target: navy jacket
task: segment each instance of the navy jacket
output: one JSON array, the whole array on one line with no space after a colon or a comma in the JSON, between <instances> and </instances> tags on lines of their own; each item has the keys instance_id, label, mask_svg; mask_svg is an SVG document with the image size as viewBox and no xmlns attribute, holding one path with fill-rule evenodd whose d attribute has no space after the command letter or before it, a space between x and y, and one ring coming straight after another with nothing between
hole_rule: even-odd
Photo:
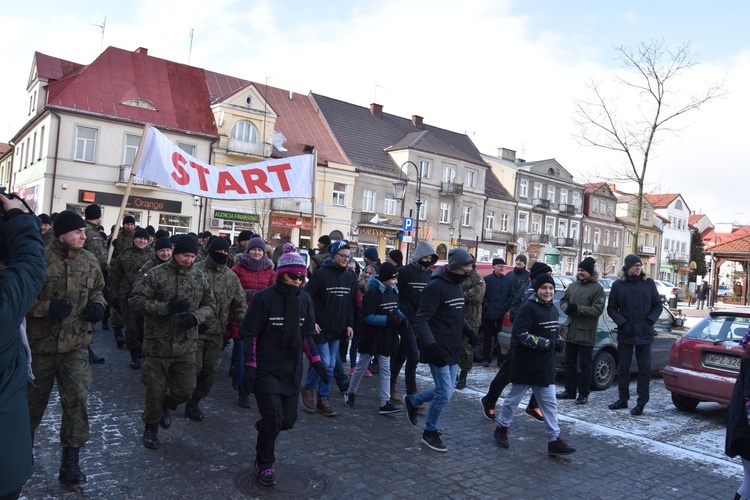
<instances>
[{"instance_id":1,"label":"navy jacket","mask_svg":"<svg viewBox=\"0 0 750 500\"><path fill-rule=\"evenodd\" d=\"M347 332L347 327L354 327L354 297L358 289L357 280L353 273L347 272L347 268L339 266L329 259L322 264L319 270L314 273L304 288L314 300L316 321L322 332L314 337L315 342L320 344L341 339Z\"/></svg>"},{"instance_id":2,"label":"navy jacket","mask_svg":"<svg viewBox=\"0 0 750 500\"><path fill-rule=\"evenodd\" d=\"M661 300L654 281L643 273L635 278L628 276L625 272L621 272L620 276L613 284L610 293L607 309L608 314L618 327L617 336L618 343L641 345L653 343L654 339L654 325L661 315L662 309Z\"/></svg>"},{"instance_id":3,"label":"navy jacket","mask_svg":"<svg viewBox=\"0 0 750 500\"><path fill-rule=\"evenodd\" d=\"M361 325L358 352L366 354L390 356L396 352L399 339L395 326L389 325L387 319L389 314L399 314L399 293L397 287L387 288L373 276L368 282L368 288L364 295L361 312Z\"/></svg>"},{"instance_id":4,"label":"navy jacket","mask_svg":"<svg viewBox=\"0 0 750 500\"><path fill-rule=\"evenodd\" d=\"M513 286L513 281L509 274L499 277L492 273L483 278L486 284L485 294L482 301L483 315L483 319L494 321L501 319L509 309L512 298L511 290Z\"/></svg>"},{"instance_id":5,"label":"navy jacket","mask_svg":"<svg viewBox=\"0 0 750 500\"><path fill-rule=\"evenodd\" d=\"M555 343L559 335L559 312L552 302L545 302L535 297L525 302L516 313L512 331L513 346L510 370L510 383L544 387L554 384L555 378ZM531 347L526 343L521 341L521 336L525 333L550 341L546 349L542 349Z\"/></svg>"}]
</instances>

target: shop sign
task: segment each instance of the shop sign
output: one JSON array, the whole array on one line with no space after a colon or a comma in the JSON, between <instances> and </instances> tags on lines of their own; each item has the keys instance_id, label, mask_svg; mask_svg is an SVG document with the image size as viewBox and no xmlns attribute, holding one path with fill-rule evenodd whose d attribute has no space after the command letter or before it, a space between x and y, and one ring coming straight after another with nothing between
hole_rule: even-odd
<instances>
[{"instance_id":1,"label":"shop sign","mask_svg":"<svg viewBox=\"0 0 750 500\"><path fill-rule=\"evenodd\" d=\"M270 227L291 228L298 228L297 221L298 223L298 217L289 217L285 216L271 215L270 220ZM310 219L308 218L303 218L302 230L310 230L311 226Z\"/></svg>"},{"instance_id":2,"label":"shop sign","mask_svg":"<svg viewBox=\"0 0 750 500\"><path fill-rule=\"evenodd\" d=\"M255 223L259 222L259 216L256 214L243 213L223 211L219 210L214 210L214 218L222 219L226 220L235 221Z\"/></svg>"},{"instance_id":3,"label":"shop sign","mask_svg":"<svg viewBox=\"0 0 750 500\"><path fill-rule=\"evenodd\" d=\"M129 196L126 204L126 208L145 210L150 210L163 212L178 213L182 213L182 202L178 201L138 196ZM99 192L79 190L79 203L89 204L96 203L100 205L120 207L123 199L123 195L112 193Z\"/></svg>"},{"instance_id":4,"label":"shop sign","mask_svg":"<svg viewBox=\"0 0 750 500\"><path fill-rule=\"evenodd\" d=\"M378 237L391 238L395 237L398 233L398 231L388 230L376 228L364 227L360 226L358 233L361 236L373 236Z\"/></svg>"}]
</instances>

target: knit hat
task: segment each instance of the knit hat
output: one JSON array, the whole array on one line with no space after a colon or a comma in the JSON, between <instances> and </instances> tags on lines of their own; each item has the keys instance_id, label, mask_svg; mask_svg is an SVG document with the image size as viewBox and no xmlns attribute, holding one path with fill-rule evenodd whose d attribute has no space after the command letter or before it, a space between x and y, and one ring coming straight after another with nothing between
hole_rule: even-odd
<instances>
[{"instance_id":1,"label":"knit hat","mask_svg":"<svg viewBox=\"0 0 750 500\"><path fill-rule=\"evenodd\" d=\"M543 262L538 261L533 264L529 270L530 272L530 277L532 280L541 274L546 274L552 272L551 267Z\"/></svg>"},{"instance_id":2,"label":"knit hat","mask_svg":"<svg viewBox=\"0 0 750 500\"><path fill-rule=\"evenodd\" d=\"M448 270L454 270L463 267L463 266L474 262L474 258L469 252L462 248L456 248L450 250L448 256Z\"/></svg>"},{"instance_id":3,"label":"knit hat","mask_svg":"<svg viewBox=\"0 0 750 500\"><path fill-rule=\"evenodd\" d=\"M378 279L381 283L397 277L399 273L396 267L392 264L388 262L384 262L379 268Z\"/></svg>"},{"instance_id":4,"label":"knit hat","mask_svg":"<svg viewBox=\"0 0 750 500\"><path fill-rule=\"evenodd\" d=\"M257 236L256 237L250 238L246 246L248 251L249 250L253 248L259 248L263 250L264 252L266 249L266 243L261 237Z\"/></svg>"},{"instance_id":5,"label":"knit hat","mask_svg":"<svg viewBox=\"0 0 750 500\"><path fill-rule=\"evenodd\" d=\"M90 220L101 219L102 215L101 207L96 204L91 204L86 207L84 211L86 220Z\"/></svg>"},{"instance_id":6,"label":"knit hat","mask_svg":"<svg viewBox=\"0 0 750 500\"><path fill-rule=\"evenodd\" d=\"M372 261L377 261L379 257L377 248L373 247L368 247L364 252L363 257L368 259Z\"/></svg>"},{"instance_id":7,"label":"knit hat","mask_svg":"<svg viewBox=\"0 0 750 500\"><path fill-rule=\"evenodd\" d=\"M170 237L170 233L168 231L161 229L156 231L155 236L156 239L165 238L165 237L168 238Z\"/></svg>"},{"instance_id":8,"label":"knit hat","mask_svg":"<svg viewBox=\"0 0 750 500\"><path fill-rule=\"evenodd\" d=\"M596 261L592 258L588 257L583 260L583 261L579 263L578 268L581 269L585 270L586 272L590 274L594 274Z\"/></svg>"},{"instance_id":9,"label":"knit hat","mask_svg":"<svg viewBox=\"0 0 750 500\"><path fill-rule=\"evenodd\" d=\"M553 278L550 274L542 273L535 278L532 286L534 291L538 291L541 286L546 283L553 284L553 288L555 284Z\"/></svg>"},{"instance_id":10,"label":"knit hat","mask_svg":"<svg viewBox=\"0 0 750 500\"><path fill-rule=\"evenodd\" d=\"M636 255L634 254L630 254L625 257L624 262L624 268L627 272L630 268L631 267L637 264L642 264L642 263L641 259Z\"/></svg>"},{"instance_id":11,"label":"knit hat","mask_svg":"<svg viewBox=\"0 0 750 500\"><path fill-rule=\"evenodd\" d=\"M329 252L332 257L337 253L344 247L350 248L347 240L336 240L338 241L333 241L329 247Z\"/></svg>"},{"instance_id":12,"label":"knit hat","mask_svg":"<svg viewBox=\"0 0 750 500\"><path fill-rule=\"evenodd\" d=\"M306 276L307 271L304 259L296 251L296 247L290 242L284 244L283 249L283 254L278 258L276 274L279 277L286 273Z\"/></svg>"},{"instance_id":13,"label":"knit hat","mask_svg":"<svg viewBox=\"0 0 750 500\"><path fill-rule=\"evenodd\" d=\"M76 213L68 210L66 210L59 213L55 219L53 226L53 232L56 237L60 236L74 230L86 227L86 224L82 217Z\"/></svg>"},{"instance_id":14,"label":"knit hat","mask_svg":"<svg viewBox=\"0 0 750 500\"><path fill-rule=\"evenodd\" d=\"M149 236L155 236L155 230L153 226L149 225L146 228L147 233L148 231Z\"/></svg>"},{"instance_id":15,"label":"knit hat","mask_svg":"<svg viewBox=\"0 0 750 500\"><path fill-rule=\"evenodd\" d=\"M144 228L139 227L137 228L136 228L133 234L133 238L141 238L148 239L149 235L148 231Z\"/></svg>"},{"instance_id":16,"label":"knit hat","mask_svg":"<svg viewBox=\"0 0 750 500\"><path fill-rule=\"evenodd\" d=\"M126 224L135 224L135 220L134 216L130 215L128 215L123 218L123 225Z\"/></svg>"},{"instance_id":17,"label":"knit hat","mask_svg":"<svg viewBox=\"0 0 750 500\"><path fill-rule=\"evenodd\" d=\"M252 231L248 230L244 230L242 231L241 231L238 237L238 242L247 241L251 239L252 235Z\"/></svg>"},{"instance_id":18,"label":"knit hat","mask_svg":"<svg viewBox=\"0 0 750 500\"><path fill-rule=\"evenodd\" d=\"M43 213L38 216L42 223L43 224L52 224L52 221L49 215L44 213Z\"/></svg>"},{"instance_id":19,"label":"knit hat","mask_svg":"<svg viewBox=\"0 0 750 500\"><path fill-rule=\"evenodd\" d=\"M171 249L172 248L172 244L168 237L162 237L157 239L156 239L154 243L154 251L156 251L167 248Z\"/></svg>"},{"instance_id":20,"label":"knit hat","mask_svg":"<svg viewBox=\"0 0 750 500\"><path fill-rule=\"evenodd\" d=\"M528 261L526 256L522 254L519 254L516 258L517 261L520 260L525 264L528 264Z\"/></svg>"},{"instance_id":21,"label":"knit hat","mask_svg":"<svg viewBox=\"0 0 750 500\"><path fill-rule=\"evenodd\" d=\"M318 243L320 243L326 246L329 246L331 243L331 239L329 235L323 235L318 239Z\"/></svg>"},{"instance_id":22,"label":"knit hat","mask_svg":"<svg viewBox=\"0 0 750 500\"><path fill-rule=\"evenodd\" d=\"M199 251L199 245L197 239L189 235L181 235L179 237L174 245L173 253L174 255L187 253L191 253L197 255Z\"/></svg>"},{"instance_id":23,"label":"knit hat","mask_svg":"<svg viewBox=\"0 0 750 500\"><path fill-rule=\"evenodd\" d=\"M211 251L225 250L228 252L230 248L229 241L224 237L216 237L209 246L208 250Z\"/></svg>"},{"instance_id":24,"label":"knit hat","mask_svg":"<svg viewBox=\"0 0 750 500\"><path fill-rule=\"evenodd\" d=\"M504 259L500 258L495 258L492 260L492 264L493 266L498 265L506 265L506 263Z\"/></svg>"},{"instance_id":25,"label":"knit hat","mask_svg":"<svg viewBox=\"0 0 750 500\"><path fill-rule=\"evenodd\" d=\"M389 256L396 264L399 267L403 265L403 254L400 250L396 249L395 249L390 252L389 251Z\"/></svg>"}]
</instances>

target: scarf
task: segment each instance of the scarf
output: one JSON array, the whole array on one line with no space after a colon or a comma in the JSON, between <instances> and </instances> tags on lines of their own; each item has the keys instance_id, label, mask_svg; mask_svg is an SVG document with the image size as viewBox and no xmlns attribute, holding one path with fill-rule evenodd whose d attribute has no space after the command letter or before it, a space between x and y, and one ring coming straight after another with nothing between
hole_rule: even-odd
<instances>
[{"instance_id":1,"label":"scarf","mask_svg":"<svg viewBox=\"0 0 750 500\"><path fill-rule=\"evenodd\" d=\"M274 286L277 291L285 298L284 309L284 323L281 341L281 347L289 347L298 348L300 340L300 313L301 309L300 288L294 285L285 284L277 281Z\"/></svg>"},{"instance_id":2,"label":"scarf","mask_svg":"<svg viewBox=\"0 0 750 500\"><path fill-rule=\"evenodd\" d=\"M252 271L262 271L273 267L273 263L268 257L266 253L259 259L251 257L247 252L238 256L237 258L240 265L245 268Z\"/></svg>"}]
</instances>

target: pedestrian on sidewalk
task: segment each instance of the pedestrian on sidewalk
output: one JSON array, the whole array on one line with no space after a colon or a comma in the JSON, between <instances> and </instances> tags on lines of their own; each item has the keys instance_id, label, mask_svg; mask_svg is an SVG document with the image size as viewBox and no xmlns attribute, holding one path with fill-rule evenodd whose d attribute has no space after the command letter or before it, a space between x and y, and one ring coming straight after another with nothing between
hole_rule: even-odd
<instances>
[{"instance_id":1,"label":"pedestrian on sidewalk","mask_svg":"<svg viewBox=\"0 0 750 500\"><path fill-rule=\"evenodd\" d=\"M476 334L464 318L464 293L461 284L474 267L474 259L464 248L456 248L449 252L448 264L441 267L434 272L431 280L425 288L415 318L415 331L421 342L420 362L428 363L435 385L412 396L406 395L404 399L409 422L416 427L418 407L430 401L421 441L432 450L445 453L448 449L441 440L439 432L441 416L452 396L462 347L462 336L468 336L473 347L479 343Z\"/></svg>"},{"instance_id":2,"label":"pedestrian on sidewalk","mask_svg":"<svg viewBox=\"0 0 750 500\"><path fill-rule=\"evenodd\" d=\"M482 331L481 361L483 367L488 367L494 354L499 367L502 361L502 354L496 337L501 330L503 319L510 306L512 299L511 293L514 283L512 275L506 276L505 270L506 264L503 258L494 258L492 262L493 272L484 278L486 288L482 303Z\"/></svg>"},{"instance_id":3,"label":"pedestrian on sidewalk","mask_svg":"<svg viewBox=\"0 0 750 500\"><path fill-rule=\"evenodd\" d=\"M696 307L698 309L703 309L704 306L709 293L709 288L708 284L705 280L700 286L697 291L696 296L697 300Z\"/></svg>"},{"instance_id":4,"label":"pedestrian on sidewalk","mask_svg":"<svg viewBox=\"0 0 750 500\"><path fill-rule=\"evenodd\" d=\"M368 288L363 298L360 319L361 326L359 348L360 358L352 377L349 389L345 396L345 407L354 408L357 389L368 365L372 358L377 356L380 368L379 387L379 414L384 415L400 412L401 408L394 406L390 401L390 356L395 353L398 347L398 332L405 330L406 318L398 311L398 290L396 286L398 271L396 267L388 261L380 265L378 274L368 282Z\"/></svg>"},{"instance_id":5,"label":"pedestrian on sidewalk","mask_svg":"<svg viewBox=\"0 0 750 500\"><path fill-rule=\"evenodd\" d=\"M297 419L298 395L300 390L303 371L302 353L305 352L314 370L324 382L328 382L327 368L317 353L313 339L316 327L313 301L309 294L301 288L307 273L304 261L291 243L286 243L284 253L278 258L276 284L257 292L240 326L240 334L243 341L245 367L242 384L247 394L254 393L261 418L255 421L254 427L257 431L256 454L254 469L262 486L273 486L276 482L273 466L275 462L275 444L280 431L292 429Z\"/></svg>"},{"instance_id":6,"label":"pedestrian on sidewalk","mask_svg":"<svg viewBox=\"0 0 750 500\"><path fill-rule=\"evenodd\" d=\"M510 368L510 390L504 401L498 418L494 436L497 445L503 448L509 448L509 427L514 417L517 406L530 387L536 396L544 416L549 456L565 455L575 452L560 436L556 409L555 386L555 353L564 350L564 342L559 336L558 311L553 302L555 287L553 278L548 273L543 273L535 278L533 285L536 295L521 306L515 315L512 334L514 342Z\"/></svg>"}]
</instances>

